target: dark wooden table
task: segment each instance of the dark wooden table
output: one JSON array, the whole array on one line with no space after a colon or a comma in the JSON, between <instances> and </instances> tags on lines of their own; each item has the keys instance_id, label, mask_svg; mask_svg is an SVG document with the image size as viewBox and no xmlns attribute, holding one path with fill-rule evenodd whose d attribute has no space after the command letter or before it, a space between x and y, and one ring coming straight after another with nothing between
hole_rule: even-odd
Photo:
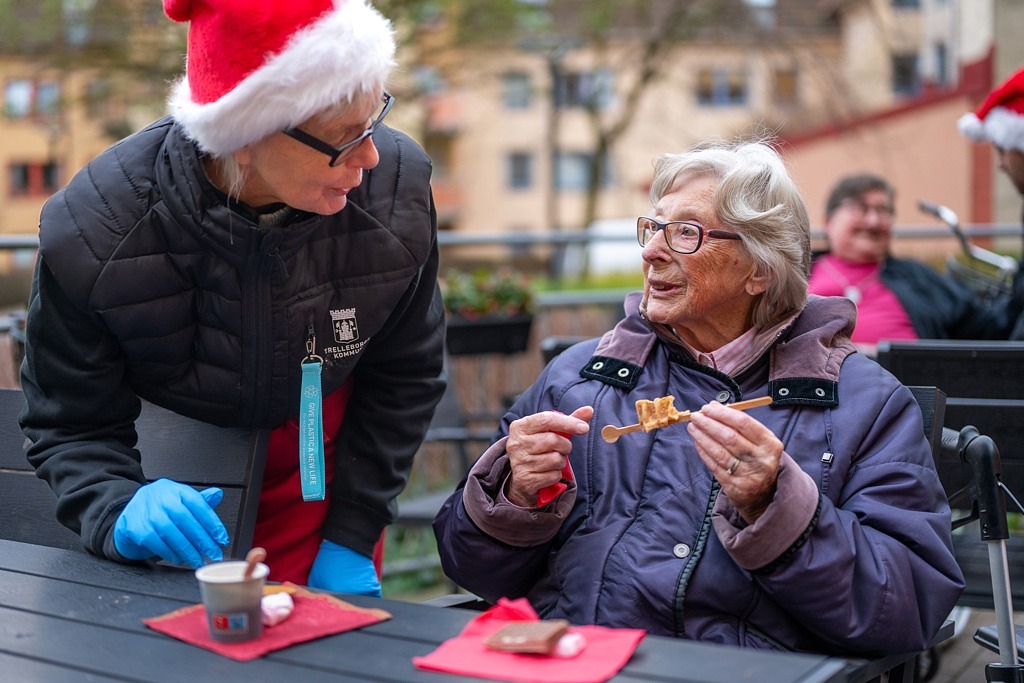
<instances>
[{"instance_id":1,"label":"dark wooden table","mask_svg":"<svg viewBox=\"0 0 1024 683\"><path fill-rule=\"evenodd\" d=\"M149 630L140 620L200 601L198 586L190 571L123 566L79 552L0 540L0 680L22 683L70 683L124 681L200 683L358 681L417 683L481 680L421 671L412 666L411 657L428 654L442 641L457 634L476 612L355 596L343 596L354 604L385 608L394 618L372 626L293 646L249 662L238 662ZM755 680L759 683L838 682L846 680L844 660L819 656L760 652L647 636L615 681L619 683L663 682L726 683Z\"/></svg>"}]
</instances>

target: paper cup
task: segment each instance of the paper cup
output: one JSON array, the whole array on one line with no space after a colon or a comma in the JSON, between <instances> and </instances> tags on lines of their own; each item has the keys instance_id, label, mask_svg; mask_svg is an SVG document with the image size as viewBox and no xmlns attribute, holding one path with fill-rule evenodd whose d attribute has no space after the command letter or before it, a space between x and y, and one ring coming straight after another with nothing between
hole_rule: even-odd
<instances>
[{"instance_id":1,"label":"paper cup","mask_svg":"<svg viewBox=\"0 0 1024 683\"><path fill-rule=\"evenodd\" d=\"M262 635L261 601L266 578L269 573L269 567L261 562L257 564L252 575L246 581L243 577L247 563L243 561L228 561L209 564L196 570L195 575L199 581L202 598L205 606L211 640L221 642L239 642L253 639Z\"/></svg>"}]
</instances>

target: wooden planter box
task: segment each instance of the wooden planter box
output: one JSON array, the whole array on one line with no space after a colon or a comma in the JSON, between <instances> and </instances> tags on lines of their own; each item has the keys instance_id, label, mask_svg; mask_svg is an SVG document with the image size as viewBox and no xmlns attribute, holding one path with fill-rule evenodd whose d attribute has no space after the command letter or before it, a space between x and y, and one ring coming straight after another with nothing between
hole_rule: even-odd
<instances>
[{"instance_id":1,"label":"wooden planter box","mask_svg":"<svg viewBox=\"0 0 1024 683\"><path fill-rule=\"evenodd\" d=\"M533 318L532 314L522 314L514 316L468 318L453 315L448 318L446 340L448 353L453 355L484 354L488 353L509 354L525 351L528 345Z\"/></svg>"}]
</instances>

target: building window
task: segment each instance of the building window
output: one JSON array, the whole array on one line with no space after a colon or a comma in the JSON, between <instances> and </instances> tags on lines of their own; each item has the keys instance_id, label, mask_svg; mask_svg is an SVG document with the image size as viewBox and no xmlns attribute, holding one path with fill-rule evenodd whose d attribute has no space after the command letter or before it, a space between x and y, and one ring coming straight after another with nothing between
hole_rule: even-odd
<instances>
[{"instance_id":1,"label":"building window","mask_svg":"<svg viewBox=\"0 0 1024 683\"><path fill-rule=\"evenodd\" d=\"M949 85L949 76L947 63L948 59L948 52L945 43L937 43L935 46L934 56L935 60L935 80L938 85Z\"/></svg>"},{"instance_id":2,"label":"building window","mask_svg":"<svg viewBox=\"0 0 1024 683\"><path fill-rule=\"evenodd\" d=\"M509 154L507 158L508 174L508 184L511 189L524 189L532 187L532 156L530 153L518 152L514 152Z\"/></svg>"},{"instance_id":3,"label":"building window","mask_svg":"<svg viewBox=\"0 0 1024 683\"><path fill-rule=\"evenodd\" d=\"M25 164L12 164L10 170L10 194L13 196L27 196L29 193L29 167Z\"/></svg>"},{"instance_id":4,"label":"building window","mask_svg":"<svg viewBox=\"0 0 1024 683\"><path fill-rule=\"evenodd\" d=\"M903 96L915 95L919 91L918 64L917 54L892 55L892 87L895 94Z\"/></svg>"},{"instance_id":5,"label":"building window","mask_svg":"<svg viewBox=\"0 0 1024 683\"><path fill-rule=\"evenodd\" d=\"M798 103L797 69L793 68L781 68L774 71L773 78L773 98L775 103L781 105L792 105Z\"/></svg>"},{"instance_id":6,"label":"building window","mask_svg":"<svg viewBox=\"0 0 1024 683\"><path fill-rule=\"evenodd\" d=\"M59 83L52 81L39 83L36 92L36 114L52 115L59 112L59 106L60 88Z\"/></svg>"},{"instance_id":7,"label":"building window","mask_svg":"<svg viewBox=\"0 0 1024 683\"><path fill-rule=\"evenodd\" d=\"M555 184L558 189L578 191L586 190L589 185L592 163L594 155L588 152L561 152L556 155L555 176ZM612 185L613 179L610 158L606 157L599 186L603 188Z\"/></svg>"},{"instance_id":8,"label":"building window","mask_svg":"<svg viewBox=\"0 0 1024 683\"><path fill-rule=\"evenodd\" d=\"M31 116L50 115L58 113L60 104L60 84L56 81L49 81L37 82L27 79L15 79L6 82L4 90L3 113L6 117L13 119L26 118Z\"/></svg>"},{"instance_id":9,"label":"building window","mask_svg":"<svg viewBox=\"0 0 1024 683\"><path fill-rule=\"evenodd\" d=\"M447 85L441 73L435 68L427 66L420 66L415 68L413 73L415 83L420 92L426 95L436 95L447 91Z\"/></svg>"},{"instance_id":10,"label":"building window","mask_svg":"<svg viewBox=\"0 0 1024 683\"><path fill-rule=\"evenodd\" d=\"M747 100L747 76L744 69L704 68L698 72L697 95L698 103L702 105L715 106L723 106L744 105Z\"/></svg>"},{"instance_id":11,"label":"building window","mask_svg":"<svg viewBox=\"0 0 1024 683\"><path fill-rule=\"evenodd\" d=\"M613 80L611 70L601 69L592 72L570 71L560 72L556 75L555 92L555 100L556 106L564 108L573 107L591 107L602 109L607 107L611 104L613 97Z\"/></svg>"},{"instance_id":12,"label":"building window","mask_svg":"<svg viewBox=\"0 0 1024 683\"><path fill-rule=\"evenodd\" d=\"M59 186L59 175L56 163L45 163L40 166L40 172L41 181L40 185L42 193L47 195L51 194L57 190Z\"/></svg>"},{"instance_id":13,"label":"building window","mask_svg":"<svg viewBox=\"0 0 1024 683\"><path fill-rule=\"evenodd\" d=\"M90 13L95 3L90 0L62 0L63 23L66 41L70 47L83 47L93 35L90 23Z\"/></svg>"},{"instance_id":14,"label":"building window","mask_svg":"<svg viewBox=\"0 0 1024 683\"><path fill-rule=\"evenodd\" d=\"M56 163L15 163L10 165L10 186L11 196L47 196L58 190L59 175Z\"/></svg>"},{"instance_id":15,"label":"building window","mask_svg":"<svg viewBox=\"0 0 1024 683\"><path fill-rule=\"evenodd\" d=\"M532 102L532 87L529 74L521 72L511 72L505 74L503 78L503 98L505 107L509 109L522 109L529 108Z\"/></svg>"},{"instance_id":16,"label":"building window","mask_svg":"<svg viewBox=\"0 0 1024 683\"><path fill-rule=\"evenodd\" d=\"M762 29L771 29L775 28L777 23L776 10L776 0L743 0L747 7L747 12L753 19L756 26Z\"/></svg>"},{"instance_id":17,"label":"building window","mask_svg":"<svg viewBox=\"0 0 1024 683\"><path fill-rule=\"evenodd\" d=\"M5 86L3 109L4 115L10 118L26 118L32 113L33 85L31 80L18 79L8 81Z\"/></svg>"}]
</instances>

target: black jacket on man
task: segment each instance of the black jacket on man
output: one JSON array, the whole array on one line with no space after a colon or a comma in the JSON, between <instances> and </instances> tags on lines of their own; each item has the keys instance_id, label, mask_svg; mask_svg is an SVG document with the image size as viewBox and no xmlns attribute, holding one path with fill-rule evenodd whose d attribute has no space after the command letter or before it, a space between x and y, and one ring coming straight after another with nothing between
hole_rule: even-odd
<instances>
[{"instance_id":1,"label":"black jacket on man","mask_svg":"<svg viewBox=\"0 0 1024 683\"><path fill-rule=\"evenodd\" d=\"M1007 297L991 305L974 296L968 288L947 275L941 274L929 266L913 259L888 256L882 262L879 273L881 281L891 290L903 307L918 337L922 339L967 339L990 340L1006 339L1014 320L1020 314L1022 298ZM816 253L815 261L824 254Z\"/></svg>"},{"instance_id":2,"label":"black jacket on man","mask_svg":"<svg viewBox=\"0 0 1024 683\"><path fill-rule=\"evenodd\" d=\"M964 285L918 261L890 256L886 258L881 269L881 281L897 296L920 339L1006 339L1013 320L1019 310L1010 299L990 305L980 300Z\"/></svg>"},{"instance_id":3,"label":"black jacket on man","mask_svg":"<svg viewBox=\"0 0 1024 683\"><path fill-rule=\"evenodd\" d=\"M381 161L349 195L347 207L331 217L294 211L283 227L260 228L256 216L213 187L203 171L200 153L171 119L166 118L121 141L91 162L45 205L41 218L39 259L30 301L22 382L28 406L20 422L31 442L27 458L56 493L58 520L77 532L91 551L119 560L110 534L118 513L144 481L133 423L140 410L139 397L197 419L225 426L275 427L298 414L301 363L311 330L323 361L322 390L325 397L351 378L353 390L336 443L335 472L323 537L367 555L394 514L394 500L407 481L411 463L440 395L444 316L437 283L436 222L429 185L430 161L418 146L402 134L382 126L374 136Z\"/></svg>"}]
</instances>

